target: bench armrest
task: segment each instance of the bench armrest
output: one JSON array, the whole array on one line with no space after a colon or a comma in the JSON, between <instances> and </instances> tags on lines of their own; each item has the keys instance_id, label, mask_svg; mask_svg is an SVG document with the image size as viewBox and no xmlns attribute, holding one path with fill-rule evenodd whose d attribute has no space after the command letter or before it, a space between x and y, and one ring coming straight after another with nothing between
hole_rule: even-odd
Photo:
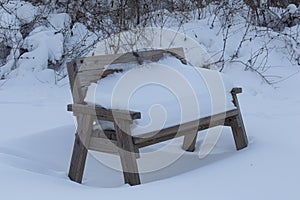
<instances>
[{"instance_id":1,"label":"bench armrest","mask_svg":"<svg viewBox=\"0 0 300 200\"><path fill-rule=\"evenodd\" d=\"M242 93L242 88L233 88L231 91L231 93L232 95Z\"/></svg>"},{"instance_id":2,"label":"bench armrest","mask_svg":"<svg viewBox=\"0 0 300 200\"><path fill-rule=\"evenodd\" d=\"M104 107L98 105L78 104L70 104L66 107L68 111L73 111L74 115L79 114L84 114L96 116L98 120L115 121L115 119L121 119L125 120L132 121L136 119L140 119L141 117L141 113L139 112L123 110L115 109L110 109L102 108Z\"/></svg>"},{"instance_id":3,"label":"bench armrest","mask_svg":"<svg viewBox=\"0 0 300 200\"><path fill-rule=\"evenodd\" d=\"M239 104L237 96L237 94L242 93L242 88L233 88L231 91L232 96L233 100L232 99L233 104L237 107L238 110L240 110Z\"/></svg>"}]
</instances>

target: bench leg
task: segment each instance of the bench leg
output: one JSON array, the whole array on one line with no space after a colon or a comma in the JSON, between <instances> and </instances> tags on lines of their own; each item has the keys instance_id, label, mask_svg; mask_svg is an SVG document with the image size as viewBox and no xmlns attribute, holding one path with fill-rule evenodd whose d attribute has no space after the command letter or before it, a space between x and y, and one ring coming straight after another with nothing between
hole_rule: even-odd
<instances>
[{"instance_id":1,"label":"bench leg","mask_svg":"<svg viewBox=\"0 0 300 200\"><path fill-rule=\"evenodd\" d=\"M237 94L242 92L242 89L240 88L233 88L231 92L233 100L234 105L236 106L239 112L239 114L232 119L231 118L229 124L231 127L237 150L240 150L248 146L248 141L244 125L242 117L240 110L239 102L237 96Z\"/></svg>"},{"instance_id":2,"label":"bench leg","mask_svg":"<svg viewBox=\"0 0 300 200\"><path fill-rule=\"evenodd\" d=\"M69 172L69 178L73 181L80 183L82 182L83 174L85 166L86 159L88 150L87 149L83 144L78 134L76 132L76 136L74 144L70 167Z\"/></svg>"},{"instance_id":3,"label":"bench leg","mask_svg":"<svg viewBox=\"0 0 300 200\"><path fill-rule=\"evenodd\" d=\"M77 122L78 124L76 136L74 144L73 151L69 172L69 178L74 181L78 183L82 182L83 175L85 166L89 143L92 130L93 122L93 117L90 115L78 115L77 118Z\"/></svg>"},{"instance_id":4,"label":"bench leg","mask_svg":"<svg viewBox=\"0 0 300 200\"><path fill-rule=\"evenodd\" d=\"M184 140L183 144L182 149L189 152L194 152L195 148L196 141L197 137L197 132L194 134L189 134L184 136Z\"/></svg>"},{"instance_id":5,"label":"bench leg","mask_svg":"<svg viewBox=\"0 0 300 200\"><path fill-rule=\"evenodd\" d=\"M239 150L240 150L248 146L248 141L245 129L241 115L239 115L237 116L231 120L230 124L232 131L236 146L236 149Z\"/></svg>"},{"instance_id":6,"label":"bench leg","mask_svg":"<svg viewBox=\"0 0 300 200\"><path fill-rule=\"evenodd\" d=\"M127 183L132 186L134 185L138 185L141 183L140 180L137 163L136 159L137 159L136 153L137 149L133 143L133 139L130 133L130 126L129 128L130 123L128 121L124 120L118 120L118 122L114 124L116 131L117 141L117 145L119 148L119 153L122 167L123 171L125 185Z\"/></svg>"}]
</instances>

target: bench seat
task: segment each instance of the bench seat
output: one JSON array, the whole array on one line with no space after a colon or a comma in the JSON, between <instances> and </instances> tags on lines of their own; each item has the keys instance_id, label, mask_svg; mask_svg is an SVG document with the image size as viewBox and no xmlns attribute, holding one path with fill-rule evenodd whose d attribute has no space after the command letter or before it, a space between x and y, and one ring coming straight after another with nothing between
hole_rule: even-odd
<instances>
[{"instance_id":1,"label":"bench seat","mask_svg":"<svg viewBox=\"0 0 300 200\"><path fill-rule=\"evenodd\" d=\"M88 90L85 102L91 105L100 105L108 109L115 109L136 111L141 113L141 118L135 120L131 126L131 133L135 136L167 128L224 112L235 109L231 92L233 85L226 77L225 75L216 71L199 68L195 68L189 65L184 65L176 57L166 56L165 58L156 63L148 63L145 66L134 63L123 65L116 64L109 67L112 69L122 69L122 72L113 74L102 79L97 83L92 83ZM100 121L100 128L105 129L114 130L113 122ZM211 85L211 81L216 82Z\"/></svg>"}]
</instances>

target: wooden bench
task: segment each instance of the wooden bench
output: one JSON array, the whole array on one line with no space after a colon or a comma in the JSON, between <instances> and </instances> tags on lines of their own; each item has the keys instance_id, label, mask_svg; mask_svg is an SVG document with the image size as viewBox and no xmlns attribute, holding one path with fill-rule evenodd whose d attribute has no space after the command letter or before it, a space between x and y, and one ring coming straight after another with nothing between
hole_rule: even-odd
<instances>
[{"instance_id":1,"label":"wooden bench","mask_svg":"<svg viewBox=\"0 0 300 200\"><path fill-rule=\"evenodd\" d=\"M198 131L221 125L231 127L237 150L245 148L248 144L247 138L243 122L238 103L237 94L242 92L242 88L233 88L231 92L233 101L236 108L225 112L166 128L161 130L157 133L152 132L143 134L138 137L132 136L130 132L130 125L133 121L142 117L140 112L132 111L108 109L104 108L99 105L94 105L86 104L84 100L89 84L94 83L110 74L121 70L115 69L105 70L105 66L112 64L125 63L146 60L157 61L163 57L166 52L181 60L181 62L186 63L183 48L176 48L174 49L145 51L137 53L132 53L109 55L88 57L75 59L67 65L74 104L68 105L68 111L72 111L77 120L77 130L70 167L69 174L70 179L79 183L82 183L83 174L88 150L93 150L101 152L116 154L120 156L125 182L131 185L136 185L141 184L136 160L139 156L139 148L145 147L151 145L171 139L175 137L184 136L183 149L187 151L194 151ZM93 130L93 123L98 120L110 121L114 123L115 130Z\"/></svg>"}]
</instances>

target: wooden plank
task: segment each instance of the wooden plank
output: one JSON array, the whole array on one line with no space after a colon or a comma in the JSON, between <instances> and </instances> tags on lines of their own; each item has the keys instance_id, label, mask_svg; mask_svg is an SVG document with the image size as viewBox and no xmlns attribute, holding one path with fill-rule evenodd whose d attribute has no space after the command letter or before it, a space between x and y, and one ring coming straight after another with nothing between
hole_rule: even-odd
<instances>
[{"instance_id":1,"label":"wooden plank","mask_svg":"<svg viewBox=\"0 0 300 200\"><path fill-rule=\"evenodd\" d=\"M118 151L117 142L113 140L107 139L96 137L91 137L90 143L89 146L89 150L92 150L107 153L114 154L118 155Z\"/></svg>"},{"instance_id":2,"label":"wooden plank","mask_svg":"<svg viewBox=\"0 0 300 200\"><path fill-rule=\"evenodd\" d=\"M146 60L150 60L154 62L155 62L162 58L164 53L169 53L174 56L181 60L181 61L186 63L184 52L183 48L173 48L169 49L158 49L145 51L135 52L130 52L122 54L118 54L104 55L94 56L83 58L79 58L75 60L75 61L79 67L77 72L80 72L92 70L104 69L106 65L115 64L120 64L124 63L137 62Z\"/></svg>"},{"instance_id":3,"label":"wooden plank","mask_svg":"<svg viewBox=\"0 0 300 200\"><path fill-rule=\"evenodd\" d=\"M142 134L138 136L134 137L134 144L138 146L139 148L147 146L161 142L171 139L175 137L179 137L193 132L193 130L197 129L198 131L207 129L208 128L220 125L222 125L226 124L226 120L238 115L239 113L237 109L234 109L229 111L215 115L206 117L179 125L173 126L162 130L157 133L157 131L156 131L149 133Z\"/></svg>"},{"instance_id":4,"label":"wooden plank","mask_svg":"<svg viewBox=\"0 0 300 200\"><path fill-rule=\"evenodd\" d=\"M76 68L76 64L72 61L68 63L67 64L67 68L69 80L70 85L71 89L72 92L73 90L74 82L76 75L77 71Z\"/></svg>"},{"instance_id":5,"label":"wooden plank","mask_svg":"<svg viewBox=\"0 0 300 200\"><path fill-rule=\"evenodd\" d=\"M139 157L135 155L136 148L133 142L133 139L130 133L130 122L129 122L125 120L120 120L116 121L114 125L115 125L117 140L117 145L119 148L119 153L121 161L123 172L124 178L124 182L129 184L132 185L138 185L141 183L140 180L136 158L137 157Z\"/></svg>"},{"instance_id":6,"label":"wooden plank","mask_svg":"<svg viewBox=\"0 0 300 200\"><path fill-rule=\"evenodd\" d=\"M231 94L237 94L242 93L242 88L234 88L231 90Z\"/></svg>"},{"instance_id":7,"label":"wooden plank","mask_svg":"<svg viewBox=\"0 0 300 200\"><path fill-rule=\"evenodd\" d=\"M229 121L229 124L231 127L237 150L240 150L248 146L248 140L242 117L238 100L237 95L237 94L242 92L242 89L240 88L234 88L231 92L233 98L233 102L235 106L236 106L238 111L238 115L236 117Z\"/></svg>"},{"instance_id":8,"label":"wooden plank","mask_svg":"<svg viewBox=\"0 0 300 200\"><path fill-rule=\"evenodd\" d=\"M236 149L239 150L240 150L248 146L248 141L246 133L242 119L240 115L239 115L232 119L231 123L231 127L233 135L235 141Z\"/></svg>"},{"instance_id":9,"label":"wooden plank","mask_svg":"<svg viewBox=\"0 0 300 200\"><path fill-rule=\"evenodd\" d=\"M91 83L96 83L102 78L104 78L109 75L117 72L121 72L124 70L120 69L112 69L108 70L102 71L93 70L81 72L80 71L77 75L80 81L78 88L79 87L86 87L90 86Z\"/></svg>"},{"instance_id":10,"label":"wooden plank","mask_svg":"<svg viewBox=\"0 0 300 200\"><path fill-rule=\"evenodd\" d=\"M71 180L77 182L77 183L81 183L82 181L85 165L87 154L88 151L86 147L82 142L77 132L76 134L73 149L71 161L68 175ZM68 72L70 85L73 98L73 102L80 103L81 99L81 92L77 86L76 84L77 68L76 64L73 62L71 62L67 64L67 68Z\"/></svg>"},{"instance_id":11,"label":"wooden plank","mask_svg":"<svg viewBox=\"0 0 300 200\"><path fill-rule=\"evenodd\" d=\"M192 133L185 134L184 139L184 140L183 144L182 149L189 152L194 152L196 143L197 135L198 130L193 130Z\"/></svg>"},{"instance_id":12,"label":"wooden plank","mask_svg":"<svg viewBox=\"0 0 300 200\"><path fill-rule=\"evenodd\" d=\"M76 116L78 126L77 127L77 131L80 138L83 144L87 147L88 147L90 140L90 139L92 132L93 126L93 122L95 118L96 117L88 114L80 114Z\"/></svg>"},{"instance_id":13,"label":"wooden plank","mask_svg":"<svg viewBox=\"0 0 300 200\"><path fill-rule=\"evenodd\" d=\"M76 103L83 103L85 95L83 94L81 89L79 77L77 76L78 68L75 62L72 61L67 64L67 68L69 77L70 86L73 99L73 102Z\"/></svg>"},{"instance_id":14,"label":"wooden plank","mask_svg":"<svg viewBox=\"0 0 300 200\"><path fill-rule=\"evenodd\" d=\"M115 130L107 130L95 129L97 130L93 130L92 135L92 137L94 137L108 139L116 141L116 134Z\"/></svg>"},{"instance_id":15,"label":"wooden plank","mask_svg":"<svg viewBox=\"0 0 300 200\"><path fill-rule=\"evenodd\" d=\"M100 69L96 69L83 71L79 71L78 74L80 76L84 76L82 77L87 76L95 76L100 77L101 75L105 70L101 68Z\"/></svg>"},{"instance_id":16,"label":"wooden plank","mask_svg":"<svg viewBox=\"0 0 300 200\"><path fill-rule=\"evenodd\" d=\"M92 137L102 139L109 140L113 142L115 145L116 143L116 134L115 130L103 130L105 131L98 129L97 129L93 131L92 136ZM139 150L136 146L135 148L136 158L140 158ZM94 148L95 151L100 151L108 153L111 153L106 151L105 150L103 151L100 149L96 150L98 149ZM114 153L113 151L112 153Z\"/></svg>"},{"instance_id":17,"label":"wooden plank","mask_svg":"<svg viewBox=\"0 0 300 200\"><path fill-rule=\"evenodd\" d=\"M85 79L80 80L80 86L79 86L81 89L86 88L87 88L87 90L86 90L87 92L89 85L90 87L91 83L97 83L99 79L99 78L95 76L90 76L92 77L88 77ZM86 93L85 91L85 95Z\"/></svg>"},{"instance_id":18,"label":"wooden plank","mask_svg":"<svg viewBox=\"0 0 300 200\"><path fill-rule=\"evenodd\" d=\"M78 75L81 76L86 77L84 76L90 77L94 77L94 78L98 77L98 79L103 78L104 78L109 75L115 73L123 72L123 69L119 69L120 68L116 69L105 69L107 70L100 69L84 71L78 72Z\"/></svg>"},{"instance_id":19,"label":"wooden plank","mask_svg":"<svg viewBox=\"0 0 300 200\"><path fill-rule=\"evenodd\" d=\"M75 104L71 104L67 106L67 110L69 111L73 111L74 115L83 114L87 114L97 116L98 120L102 120L113 121L117 118L131 121L135 119L140 119L141 117L141 113L139 112L129 111L110 109L106 109L98 105L91 105Z\"/></svg>"},{"instance_id":20,"label":"wooden plank","mask_svg":"<svg viewBox=\"0 0 300 200\"><path fill-rule=\"evenodd\" d=\"M70 166L69 175L70 179L81 184L83 175L86 159L87 153L87 148L89 144L90 138L93 122L93 118L91 115L87 115L81 114L81 115L76 116L78 125L77 132L74 144L72 157Z\"/></svg>"},{"instance_id":21,"label":"wooden plank","mask_svg":"<svg viewBox=\"0 0 300 200\"><path fill-rule=\"evenodd\" d=\"M104 69L106 65L112 64L114 60L115 60L123 55L124 54L110 54L108 55L90 56L91 57L79 58L75 59L75 62L81 67L78 69L78 73L79 72L90 70L95 70Z\"/></svg>"},{"instance_id":22,"label":"wooden plank","mask_svg":"<svg viewBox=\"0 0 300 200\"><path fill-rule=\"evenodd\" d=\"M70 166L69 173L68 175L71 180L77 182L77 183L81 183L82 181L85 165L87 154L88 150L87 149L83 144L78 134L76 134L73 150Z\"/></svg>"}]
</instances>

